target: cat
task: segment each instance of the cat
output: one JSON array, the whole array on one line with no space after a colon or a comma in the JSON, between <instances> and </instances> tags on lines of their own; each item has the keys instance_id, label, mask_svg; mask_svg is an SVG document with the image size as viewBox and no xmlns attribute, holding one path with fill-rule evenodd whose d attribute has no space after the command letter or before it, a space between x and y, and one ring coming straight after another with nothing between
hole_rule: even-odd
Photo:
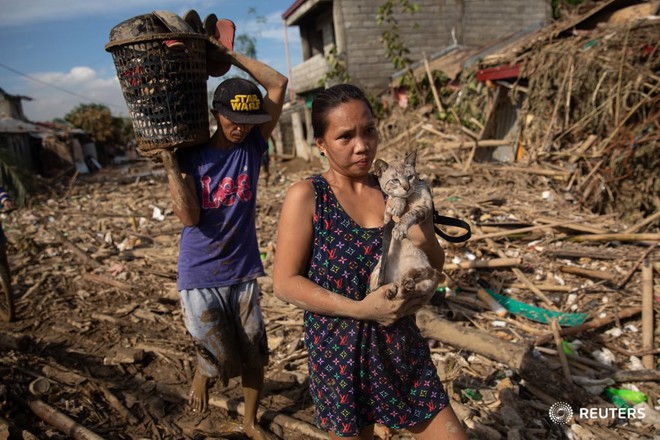
<instances>
[{"instance_id":1,"label":"cat","mask_svg":"<svg viewBox=\"0 0 660 440\"><path fill-rule=\"evenodd\" d=\"M390 300L399 295L410 295L416 292L423 295L429 295L445 279L444 275L432 267L425 252L415 246L407 237L408 230L412 225L421 223L433 214L433 202L430 188L419 176L416 170L416 151L412 151L403 161L394 161L390 164L378 158L374 164L374 173L378 178L382 191L388 196L384 217L385 226L395 218L399 218L393 227L389 249L382 251L387 256L383 284L395 283L395 288L388 291L387 295ZM371 273L370 287L372 291L379 287L379 277L382 258Z\"/></svg>"}]
</instances>

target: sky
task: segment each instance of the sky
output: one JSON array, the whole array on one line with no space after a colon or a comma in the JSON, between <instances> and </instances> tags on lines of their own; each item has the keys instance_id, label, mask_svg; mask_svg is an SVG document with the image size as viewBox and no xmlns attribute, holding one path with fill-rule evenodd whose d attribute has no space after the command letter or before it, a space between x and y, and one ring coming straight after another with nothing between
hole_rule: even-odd
<instances>
[{"instance_id":1,"label":"sky","mask_svg":"<svg viewBox=\"0 0 660 440\"><path fill-rule=\"evenodd\" d=\"M114 116L128 116L127 108L122 95L111 54L105 51L111 29L116 25L130 18L157 10L166 10L182 16L190 9L197 10L202 20L210 13L214 13L220 18L229 18L236 23L236 35L246 34L257 38L257 58L288 76L284 28L282 15L295 0L192 0L188 1L170 0L0 0L0 86L7 94L25 96L33 99L22 101L24 113L29 121L44 122L63 117L80 104L103 104L109 108ZM299 64L302 58L298 27L288 27L287 32L291 65ZM223 78L209 78L208 87L211 91ZM227 75L235 73L234 67Z\"/></svg>"}]
</instances>

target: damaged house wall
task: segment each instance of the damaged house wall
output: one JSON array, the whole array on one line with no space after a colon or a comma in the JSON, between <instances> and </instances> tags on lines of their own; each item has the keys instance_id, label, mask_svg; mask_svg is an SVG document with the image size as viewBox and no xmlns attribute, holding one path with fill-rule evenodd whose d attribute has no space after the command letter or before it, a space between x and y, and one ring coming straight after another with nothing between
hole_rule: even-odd
<instances>
[{"instance_id":1,"label":"damaged house wall","mask_svg":"<svg viewBox=\"0 0 660 440\"><path fill-rule=\"evenodd\" d=\"M334 56L344 66L351 82L371 94L379 94L389 86L391 77L397 70L388 57L380 35L387 29L387 23L379 27L376 17L383 0L297 0L283 15L286 26L299 26L303 62L293 67L290 85L298 99L311 99L323 86L324 79L331 72L330 59ZM402 42L409 51L408 57L413 60L421 60L425 54L432 59L450 46L470 47L483 45L487 41L501 39L533 26L542 26L551 21L551 8L546 0L491 0L487 1L465 0L420 0L415 2L419 7L419 12L414 14L395 13ZM309 115L304 111L305 107L293 105L282 114L283 131L295 130L290 136L283 132L285 138L295 139L296 155L307 159L311 158L304 143L312 144Z\"/></svg>"},{"instance_id":2,"label":"damaged house wall","mask_svg":"<svg viewBox=\"0 0 660 440\"><path fill-rule=\"evenodd\" d=\"M333 47L337 48L338 58L346 63L346 69L353 83L372 92L377 92L388 86L390 77L396 70L391 61L387 59L381 36L386 27L377 25L376 18L382 0L338 0L332 1L298 0L283 15L286 26L296 26L300 29L303 63L293 67L293 87L296 93L303 96L321 88L319 82L328 70L326 58ZM487 1L467 0L418 0L419 12L414 14L395 13L402 41L410 51L409 57L414 60L421 59L424 53L430 56L453 44L466 45L482 45L486 40L502 38L534 24L547 24L551 18L551 12L548 2L543 0L491 0Z\"/></svg>"}]
</instances>

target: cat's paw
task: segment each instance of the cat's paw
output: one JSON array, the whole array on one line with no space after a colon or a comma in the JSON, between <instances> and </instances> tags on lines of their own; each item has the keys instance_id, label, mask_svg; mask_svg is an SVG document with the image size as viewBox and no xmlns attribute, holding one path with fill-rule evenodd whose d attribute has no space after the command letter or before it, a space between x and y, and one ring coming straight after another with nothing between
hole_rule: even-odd
<instances>
[{"instance_id":1,"label":"cat's paw","mask_svg":"<svg viewBox=\"0 0 660 440\"><path fill-rule=\"evenodd\" d=\"M407 228L406 226L399 223L393 228L392 233L392 237L396 240L402 240L402 239L407 237Z\"/></svg>"},{"instance_id":2,"label":"cat's paw","mask_svg":"<svg viewBox=\"0 0 660 440\"><path fill-rule=\"evenodd\" d=\"M406 205L406 199L397 197L393 197L388 204L389 205L387 210L392 216L396 217L400 217L405 209Z\"/></svg>"},{"instance_id":3,"label":"cat's paw","mask_svg":"<svg viewBox=\"0 0 660 440\"><path fill-rule=\"evenodd\" d=\"M415 291L416 283L414 279L412 278L407 278L402 281L399 291L401 295L405 295L407 296L411 294Z\"/></svg>"},{"instance_id":4,"label":"cat's paw","mask_svg":"<svg viewBox=\"0 0 660 440\"><path fill-rule=\"evenodd\" d=\"M398 288L396 284L392 284L388 289L386 293L386 297L390 300L394 299L396 297L398 290Z\"/></svg>"}]
</instances>

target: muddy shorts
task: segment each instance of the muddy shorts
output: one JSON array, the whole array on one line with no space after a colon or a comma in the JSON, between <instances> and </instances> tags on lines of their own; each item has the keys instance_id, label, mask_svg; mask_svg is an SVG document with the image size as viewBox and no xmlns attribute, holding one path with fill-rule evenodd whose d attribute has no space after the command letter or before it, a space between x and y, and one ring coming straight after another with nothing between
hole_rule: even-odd
<instances>
[{"instance_id":1,"label":"muddy shorts","mask_svg":"<svg viewBox=\"0 0 660 440\"><path fill-rule=\"evenodd\" d=\"M180 294L185 326L197 344L198 366L206 377L219 378L225 383L231 378L240 375L243 366L251 368L268 365L268 351L266 334L259 299L259 290L256 279L228 287L181 290Z\"/></svg>"}]
</instances>

